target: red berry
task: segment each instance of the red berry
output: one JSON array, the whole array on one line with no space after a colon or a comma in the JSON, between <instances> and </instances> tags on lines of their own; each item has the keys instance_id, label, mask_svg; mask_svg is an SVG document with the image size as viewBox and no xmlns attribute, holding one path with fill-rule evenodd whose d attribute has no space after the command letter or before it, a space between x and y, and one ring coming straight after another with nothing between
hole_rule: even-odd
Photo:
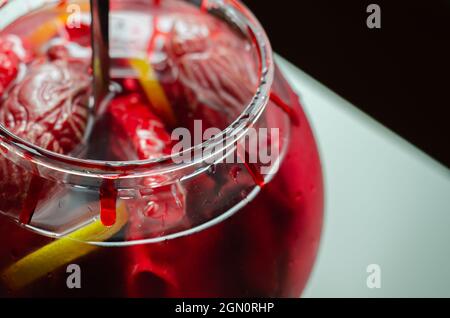
<instances>
[{"instance_id":1,"label":"red berry","mask_svg":"<svg viewBox=\"0 0 450 318\"><path fill-rule=\"evenodd\" d=\"M0 122L13 133L28 140L36 145L58 153L68 153L76 147L83 137L86 126L88 111L87 106L89 94L90 81L86 71L81 71L88 67L76 62L68 62L64 60L57 60L52 62L37 63L31 66L23 80L15 86L0 110Z\"/></svg>"}]
</instances>

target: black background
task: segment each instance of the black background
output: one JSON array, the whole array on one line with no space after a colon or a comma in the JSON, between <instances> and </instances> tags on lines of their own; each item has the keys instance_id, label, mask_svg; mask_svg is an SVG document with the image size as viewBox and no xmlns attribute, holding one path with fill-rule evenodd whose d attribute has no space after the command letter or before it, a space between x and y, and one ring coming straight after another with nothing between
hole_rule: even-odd
<instances>
[{"instance_id":1,"label":"black background","mask_svg":"<svg viewBox=\"0 0 450 318\"><path fill-rule=\"evenodd\" d=\"M274 1L256 0L243 0L263 24L271 40L274 50L391 129L449 167L450 166L449 141L450 132L449 127L450 59L450 0L409 1L397 0L372 1L352 0L339 1L323 0L305 1L283 0ZM368 15L367 6L372 3L378 4L381 8L382 29L368 29L366 22Z\"/></svg>"}]
</instances>

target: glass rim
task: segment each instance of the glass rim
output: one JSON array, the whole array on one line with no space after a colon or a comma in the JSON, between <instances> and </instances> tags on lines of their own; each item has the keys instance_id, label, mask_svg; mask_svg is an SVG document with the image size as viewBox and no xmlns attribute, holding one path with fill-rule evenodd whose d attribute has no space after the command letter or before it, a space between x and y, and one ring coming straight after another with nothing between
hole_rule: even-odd
<instances>
[{"instance_id":1,"label":"glass rim","mask_svg":"<svg viewBox=\"0 0 450 318\"><path fill-rule=\"evenodd\" d=\"M274 65L272 48L264 29L250 10L237 0L211 0L207 1L189 0L180 0L190 3L207 10L213 8L229 14L234 12L233 18L238 18L248 34L249 39L255 46L258 59L258 69L259 81L255 92L251 100L237 118L229 126L213 137L179 153L162 156L158 158L146 160L122 161L108 161L77 158L69 155L59 154L40 147L17 136L0 123L0 146L37 165L71 175L93 178L112 179L161 175L178 171L204 162L207 158L194 158L188 163L175 163L174 158L193 153L202 153L203 149L220 144L225 145L233 144L244 136L248 130L259 118L267 106L274 76ZM46 1L39 7L32 8L30 12L57 1Z\"/></svg>"}]
</instances>

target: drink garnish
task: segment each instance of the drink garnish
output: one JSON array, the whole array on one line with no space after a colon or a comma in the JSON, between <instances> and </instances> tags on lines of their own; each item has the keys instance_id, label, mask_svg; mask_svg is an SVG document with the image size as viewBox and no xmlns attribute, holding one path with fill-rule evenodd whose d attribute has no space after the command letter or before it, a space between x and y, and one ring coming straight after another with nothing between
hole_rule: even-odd
<instances>
[{"instance_id":1,"label":"drink garnish","mask_svg":"<svg viewBox=\"0 0 450 318\"><path fill-rule=\"evenodd\" d=\"M153 107L157 115L161 117L169 126L175 126L176 120L173 110L164 90L160 84L156 74L150 62L145 59L133 58L129 60L129 62L131 67L137 72L139 81L150 103Z\"/></svg>"},{"instance_id":2,"label":"drink garnish","mask_svg":"<svg viewBox=\"0 0 450 318\"><path fill-rule=\"evenodd\" d=\"M28 285L67 264L97 250L100 247L85 242L101 242L106 241L111 238L116 234L127 224L128 218L128 214L125 204L121 202L117 209L117 218L113 226L109 227L105 227L100 220L96 220L92 223L73 232L65 237L58 239L47 245L29 254L12 265L0 274L0 278L13 290L18 290Z\"/></svg>"}]
</instances>

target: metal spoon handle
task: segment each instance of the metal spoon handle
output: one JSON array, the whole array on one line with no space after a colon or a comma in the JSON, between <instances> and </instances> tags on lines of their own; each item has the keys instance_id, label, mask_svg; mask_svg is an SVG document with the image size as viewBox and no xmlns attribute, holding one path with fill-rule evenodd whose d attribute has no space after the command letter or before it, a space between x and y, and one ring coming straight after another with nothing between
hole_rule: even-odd
<instances>
[{"instance_id":1,"label":"metal spoon handle","mask_svg":"<svg viewBox=\"0 0 450 318\"><path fill-rule=\"evenodd\" d=\"M108 93L110 81L110 76L109 71L110 67L109 46L109 22L110 0L90 0L92 21L91 27L92 49L92 60L94 80L94 91L95 111L98 112L100 106Z\"/></svg>"}]
</instances>

